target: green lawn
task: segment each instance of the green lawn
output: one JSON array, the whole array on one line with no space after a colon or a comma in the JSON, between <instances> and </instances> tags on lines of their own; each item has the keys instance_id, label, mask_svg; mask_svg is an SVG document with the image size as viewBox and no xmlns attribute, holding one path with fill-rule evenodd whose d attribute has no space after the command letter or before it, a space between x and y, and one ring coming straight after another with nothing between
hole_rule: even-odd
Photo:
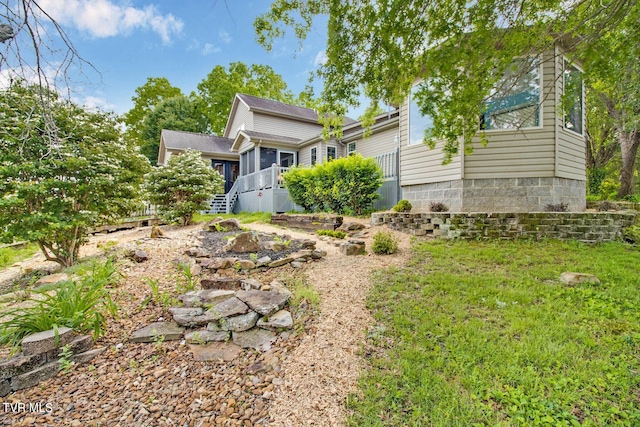
<instances>
[{"instance_id":1,"label":"green lawn","mask_svg":"<svg viewBox=\"0 0 640 427\"><path fill-rule=\"evenodd\" d=\"M618 243L593 246L572 242L462 242L430 241L414 246L414 258L406 267L377 273L368 302L378 323L370 330L364 352L370 366L360 380L359 391L349 397L348 408L352 411L347 424L354 426L577 426L640 425L640 250ZM558 277L564 270L596 274L602 283L569 287L559 282Z\"/></svg>"},{"instance_id":2,"label":"green lawn","mask_svg":"<svg viewBox=\"0 0 640 427\"><path fill-rule=\"evenodd\" d=\"M33 255L38 251L38 247L32 243L28 245L19 247L8 247L0 248L0 270L4 269L9 267L15 263L29 258Z\"/></svg>"},{"instance_id":3,"label":"green lawn","mask_svg":"<svg viewBox=\"0 0 640 427\"><path fill-rule=\"evenodd\" d=\"M237 214L195 214L193 218L193 222L196 223L207 222L218 217L227 218L235 218L242 223L250 223L257 222L270 223L271 213L267 212L255 212L251 213L245 212L241 212Z\"/></svg>"}]
</instances>

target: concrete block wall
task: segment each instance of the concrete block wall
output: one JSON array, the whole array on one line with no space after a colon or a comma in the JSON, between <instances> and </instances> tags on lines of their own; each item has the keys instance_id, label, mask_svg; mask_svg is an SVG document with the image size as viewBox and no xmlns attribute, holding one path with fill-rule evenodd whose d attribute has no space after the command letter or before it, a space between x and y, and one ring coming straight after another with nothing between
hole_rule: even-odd
<instances>
[{"instance_id":1,"label":"concrete block wall","mask_svg":"<svg viewBox=\"0 0 640 427\"><path fill-rule=\"evenodd\" d=\"M633 224L637 213L597 212L599 213L544 212L523 213L519 212L505 213L404 213L385 212L372 214L372 225L387 225L392 229L409 233L419 236L430 236L446 238L479 239L501 238L506 239L534 239L551 238L565 240L578 240L588 242L599 242L619 240L624 229Z\"/></svg>"},{"instance_id":2,"label":"concrete block wall","mask_svg":"<svg viewBox=\"0 0 640 427\"><path fill-rule=\"evenodd\" d=\"M451 212L531 212L542 211L547 204L567 203L569 212L582 212L586 207L586 182L577 180L561 178L494 178L490 179L465 179L426 184L403 186L403 197L409 200L416 211L427 211L431 202L441 202L448 206Z\"/></svg>"}]
</instances>

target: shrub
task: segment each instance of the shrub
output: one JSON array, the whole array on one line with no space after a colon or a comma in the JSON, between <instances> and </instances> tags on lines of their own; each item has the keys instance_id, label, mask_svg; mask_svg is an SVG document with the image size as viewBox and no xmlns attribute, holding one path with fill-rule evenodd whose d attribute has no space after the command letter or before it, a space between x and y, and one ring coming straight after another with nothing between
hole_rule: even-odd
<instances>
[{"instance_id":1,"label":"shrub","mask_svg":"<svg viewBox=\"0 0 640 427\"><path fill-rule=\"evenodd\" d=\"M402 199L392 208L396 212L407 212L411 211L412 207L411 203L406 199Z\"/></svg>"},{"instance_id":2,"label":"shrub","mask_svg":"<svg viewBox=\"0 0 640 427\"><path fill-rule=\"evenodd\" d=\"M189 149L179 155L171 156L167 165L156 168L146 176L146 188L149 193L149 201L156 205L162 217L169 222L178 222L184 225L190 224L195 213L208 208L208 201L215 194L223 191L224 178L203 160L200 153Z\"/></svg>"},{"instance_id":3,"label":"shrub","mask_svg":"<svg viewBox=\"0 0 640 427\"><path fill-rule=\"evenodd\" d=\"M397 240L390 233L382 232L378 232L373 236L373 240L372 249L374 253L379 254L392 254L396 252L398 248L398 244Z\"/></svg>"},{"instance_id":4,"label":"shrub","mask_svg":"<svg viewBox=\"0 0 640 427\"><path fill-rule=\"evenodd\" d=\"M5 310L0 314L0 318L7 319L0 323L2 330L0 337L0 344L8 344L17 347L23 338L32 333L54 329L64 326L71 328L79 332L93 332L94 340L103 335L107 316L115 316L117 312L117 306L110 296L108 286L113 285L117 282L117 269L113 261L109 259L104 263L92 262L89 268L83 272L77 280L67 280L55 286L53 290L42 289L34 291L32 296L27 306Z\"/></svg>"},{"instance_id":5,"label":"shrub","mask_svg":"<svg viewBox=\"0 0 640 427\"><path fill-rule=\"evenodd\" d=\"M567 212L568 210L568 204L564 203L558 203L556 204L548 204L544 206L544 211L547 212Z\"/></svg>"},{"instance_id":6,"label":"shrub","mask_svg":"<svg viewBox=\"0 0 640 427\"><path fill-rule=\"evenodd\" d=\"M338 159L311 167L299 167L293 168L286 172L283 177L286 186L293 201L308 211L331 211L343 214L354 214L359 215L372 206L373 202L379 197L377 191L382 184L382 171L374 159L365 158L358 154Z\"/></svg>"},{"instance_id":7,"label":"shrub","mask_svg":"<svg viewBox=\"0 0 640 427\"><path fill-rule=\"evenodd\" d=\"M613 210L617 210L617 205L607 200L603 200L605 201L600 201L597 205L597 210L601 212L603 212Z\"/></svg>"},{"instance_id":8,"label":"shrub","mask_svg":"<svg viewBox=\"0 0 640 427\"><path fill-rule=\"evenodd\" d=\"M445 204L441 202L431 202L429 206L430 206L430 211L433 212L445 212L449 211L449 207Z\"/></svg>"},{"instance_id":9,"label":"shrub","mask_svg":"<svg viewBox=\"0 0 640 427\"><path fill-rule=\"evenodd\" d=\"M338 230L328 230L320 229L322 230L317 230L316 233L321 236L328 236L340 239L344 239L346 237L346 233L342 231Z\"/></svg>"},{"instance_id":10,"label":"shrub","mask_svg":"<svg viewBox=\"0 0 640 427\"><path fill-rule=\"evenodd\" d=\"M600 185L599 192L601 199L616 199L618 191L620 187L620 182L610 178L607 178L602 181Z\"/></svg>"}]
</instances>

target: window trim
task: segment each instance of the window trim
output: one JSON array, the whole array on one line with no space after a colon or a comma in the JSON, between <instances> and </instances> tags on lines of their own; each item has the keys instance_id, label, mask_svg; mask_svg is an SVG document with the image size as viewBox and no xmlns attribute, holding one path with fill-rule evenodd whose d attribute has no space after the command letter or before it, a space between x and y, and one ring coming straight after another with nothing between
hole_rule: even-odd
<instances>
[{"instance_id":1,"label":"window trim","mask_svg":"<svg viewBox=\"0 0 640 427\"><path fill-rule=\"evenodd\" d=\"M520 127L505 129L484 129L478 128L479 132L484 132L488 134L506 132L518 132L534 130L540 130L544 128L544 116L543 112L544 108L544 63L545 61L541 54L536 56L530 55L534 58L538 57L540 61L539 66L539 93L538 106L539 104L538 113L538 125L529 127ZM514 61L518 59L524 57L515 57Z\"/></svg>"},{"instance_id":2,"label":"window trim","mask_svg":"<svg viewBox=\"0 0 640 427\"><path fill-rule=\"evenodd\" d=\"M338 146L332 145L328 145L327 143L326 147L326 151L325 149L326 158L325 156L327 162L331 160L334 160L338 158L337 147ZM329 159L329 149L331 148L334 150L335 154L335 156L331 159Z\"/></svg>"},{"instance_id":3,"label":"window trim","mask_svg":"<svg viewBox=\"0 0 640 427\"><path fill-rule=\"evenodd\" d=\"M293 154L293 165L291 166L296 166L298 163L298 155L297 151L282 150L278 150L277 155L277 163L280 167L282 165L281 158L281 153Z\"/></svg>"},{"instance_id":4,"label":"window trim","mask_svg":"<svg viewBox=\"0 0 640 427\"><path fill-rule=\"evenodd\" d=\"M565 68L565 64L568 64L578 70L582 74L581 97L581 120L582 128L580 133L566 126L565 113L566 112L562 111L561 119L562 123L561 129L567 132L570 132L570 135L578 135L581 137L585 137L586 130L585 109L586 100L585 98L586 94L584 82L584 69L576 63L570 60L564 55L561 56L562 62L561 66L562 78L562 85L560 99L565 95L565 78L564 74Z\"/></svg>"},{"instance_id":5,"label":"window trim","mask_svg":"<svg viewBox=\"0 0 640 427\"><path fill-rule=\"evenodd\" d=\"M347 156L349 156L356 153L357 148L356 141L352 141L347 144ZM351 150L351 146L353 146L353 150Z\"/></svg>"},{"instance_id":6,"label":"window trim","mask_svg":"<svg viewBox=\"0 0 640 427\"><path fill-rule=\"evenodd\" d=\"M315 146L310 148L310 166L315 166L313 165L318 164L318 160L317 155L318 151L318 147L317 145ZM314 150L315 152L315 160L313 159L314 155Z\"/></svg>"}]
</instances>

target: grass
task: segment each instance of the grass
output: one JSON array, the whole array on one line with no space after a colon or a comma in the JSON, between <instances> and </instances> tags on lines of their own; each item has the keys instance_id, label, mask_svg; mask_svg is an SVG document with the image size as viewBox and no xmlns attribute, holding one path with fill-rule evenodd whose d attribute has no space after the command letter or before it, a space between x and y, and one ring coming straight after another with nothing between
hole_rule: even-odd
<instances>
[{"instance_id":1,"label":"grass","mask_svg":"<svg viewBox=\"0 0 640 427\"><path fill-rule=\"evenodd\" d=\"M437 241L422 243L414 247L414 258L406 267L378 272L368 302L378 323L370 332L365 351L370 366L359 380L359 391L348 398L349 426L577 426L640 425L640 253L637 248L616 243L593 246L572 242L454 242ZM602 283L568 287L557 280L563 270L596 274Z\"/></svg>"},{"instance_id":2,"label":"grass","mask_svg":"<svg viewBox=\"0 0 640 427\"><path fill-rule=\"evenodd\" d=\"M37 245L33 244L27 244L29 245L18 247L6 247L0 248L0 270L5 269L13 265L14 263L22 261L29 258L39 251Z\"/></svg>"},{"instance_id":3,"label":"grass","mask_svg":"<svg viewBox=\"0 0 640 427\"><path fill-rule=\"evenodd\" d=\"M250 213L246 212L241 212L237 214L195 214L192 221L194 223L200 223L207 222L219 217L227 219L228 218L235 218L242 223L253 223L257 222L264 223L270 223L271 217L271 213L267 212L254 212Z\"/></svg>"}]
</instances>

